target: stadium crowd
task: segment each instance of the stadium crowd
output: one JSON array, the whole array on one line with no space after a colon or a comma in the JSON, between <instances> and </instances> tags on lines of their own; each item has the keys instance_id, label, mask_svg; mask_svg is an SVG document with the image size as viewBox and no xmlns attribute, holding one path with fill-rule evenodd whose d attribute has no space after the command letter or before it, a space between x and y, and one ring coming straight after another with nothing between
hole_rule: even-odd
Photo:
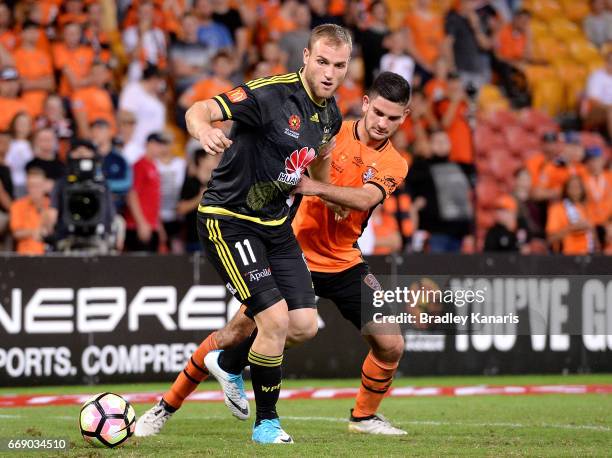
<instances>
[{"instance_id":1,"label":"stadium crowd","mask_svg":"<svg viewBox=\"0 0 612 458\"><path fill-rule=\"evenodd\" d=\"M394 71L413 83L411 114L392 141L411 164L406 182L372 214L360 243L365 253L506 251L523 253L612 254L612 171L610 142L612 131L612 0L279 0L234 2L230 0L8 0L0 5L0 250L35 255L59 249L58 238L66 229L61 208L66 187L76 179L70 161L93 157L109 192L117 237L112 241L119 251L190 252L199 250L195 220L199 199L220 157L207 156L186 133L184 113L194 101L209 98L249 79L298 71L311 28L322 23L338 23L351 30L356 44L346 80L335 95L346 119L360 116L362 96L379 71ZM229 133L231 120L220 124Z\"/></svg>"}]
</instances>

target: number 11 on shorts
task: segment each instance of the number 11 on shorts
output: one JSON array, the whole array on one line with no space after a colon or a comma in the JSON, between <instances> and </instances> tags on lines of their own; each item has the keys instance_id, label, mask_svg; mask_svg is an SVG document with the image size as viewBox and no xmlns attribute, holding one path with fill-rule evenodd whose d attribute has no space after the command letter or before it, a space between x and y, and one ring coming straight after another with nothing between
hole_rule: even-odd
<instances>
[{"instance_id":1,"label":"number 11 on shorts","mask_svg":"<svg viewBox=\"0 0 612 458\"><path fill-rule=\"evenodd\" d=\"M242 261L245 266L249 265L249 261L246 254L245 250L242 245L247 249L251 259L251 262L255 263L256 259L248 239L246 239L242 242L236 242L235 247L239 251Z\"/></svg>"}]
</instances>

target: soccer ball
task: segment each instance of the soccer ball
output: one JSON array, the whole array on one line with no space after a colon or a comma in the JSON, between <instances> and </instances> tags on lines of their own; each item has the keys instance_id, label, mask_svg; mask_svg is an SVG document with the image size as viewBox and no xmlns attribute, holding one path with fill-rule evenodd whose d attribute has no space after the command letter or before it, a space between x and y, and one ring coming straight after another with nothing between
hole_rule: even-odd
<instances>
[{"instance_id":1,"label":"soccer ball","mask_svg":"<svg viewBox=\"0 0 612 458\"><path fill-rule=\"evenodd\" d=\"M120 396L116 394L107 392L97 394L85 402L81 409L79 417L79 423L81 434L86 441L95 446L113 448L126 442L129 437L133 435L135 429L136 415L133 407L124 399Z\"/></svg>"}]
</instances>

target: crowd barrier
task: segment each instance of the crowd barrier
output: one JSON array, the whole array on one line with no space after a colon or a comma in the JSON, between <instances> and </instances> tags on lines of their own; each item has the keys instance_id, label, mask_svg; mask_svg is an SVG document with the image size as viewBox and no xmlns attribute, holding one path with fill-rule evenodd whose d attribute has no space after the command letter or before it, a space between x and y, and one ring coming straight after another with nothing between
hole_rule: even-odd
<instances>
[{"instance_id":1,"label":"crowd barrier","mask_svg":"<svg viewBox=\"0 0 612 458\"><path fill-rule=\"evenodd\" d=\"M85 384L171 380L183 367L188 357L206 335L224 325L240 305L228 292L211 266L198 254L190 256L163 255L0 257L0 386L22 386L64 384ZM372 257L368 259L374 273L387 279L427 278L486 278L497 306L514 310L540 308L545 319L538 327L515 335L480 335L447 331L415 330L406 334L406 351L399 368L399 376L434 375L612 372L612 259L608 257L527 257L508 255L410 255L401 256ZM284 373L287 378L324 377L357 377L367 348L358 332L343 318L328 300L319 301L320 327L318 335L308 344L286 351ZM525 308L525 301L539 302ZM551 284L562 285L554 292Z\"/></svg>"}]
</instances>

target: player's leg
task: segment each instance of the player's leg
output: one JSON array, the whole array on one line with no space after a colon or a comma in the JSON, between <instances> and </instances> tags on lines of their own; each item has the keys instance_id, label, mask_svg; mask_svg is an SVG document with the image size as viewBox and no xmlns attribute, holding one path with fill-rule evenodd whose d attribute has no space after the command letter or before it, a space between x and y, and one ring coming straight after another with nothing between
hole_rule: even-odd
<instances>
[{"instance_id":1,"label":"player's leg","mask_svg":"<svg viewBox=\"0 0 612 458\"><path fill-rule=\"evenodd\" d=\"M398 334L376 334L363 336L370 345L371 349L364 361L362 369L361 385L352 410L349 425L349 431L362 433L396 435L407 434L402 430L394 427L381 415L377 413L383 399L391 386L396 371L403 352L404 342L398 328Z\"/></svg>"},{"instance_id":2,"label":"player's leg","mask_svg":"<svg viewBox=\"0 0 612 458\"><path fill-rule=\"evenodd\" d=\"M201 382L208 378L209 372L204 363L204 358L209 352L221 349L234 347L249 337L255 327L255 322L244 314L246 308L243 304L241 308L225 327L212 333L206 338L202 342L191 356L182 372L177 377L170 388L155 405L138 418L135 429L135 436L144 437L158 434L169 419L182 405L184 401L198 386Z\"/></svg>"},{"instance_id":3,"label":"player's leg","mask_svg":"<svg viewBox=\"0 0 612 458\"><path fill-rule=\"evenodd\" d=\"M281 368L284 346L289 319L287 305L276 285L267 253L270 240L274 240L283 235L284 228L270 228L249 222L221 220L207 221L206 232L201 231L200 238L205 240L210 248L209 240L214 243L216 250L207 249L207 256L216 262L220 259L227 268L219 270L225 279L234 280L227 283L233 293L246 304L249 314L254 317L258 329L248 354L257 409L257 417L253 432L253 441L264 443L289 443L293 441L281 428L276 409L282 374ZM222 385L227 405L234 414L248 416L248 404L243 388L241 375L228 373L218 365L219 352L211 352L205 358L206 367Z\"/></svg>"},{"instance_id":4,"label":"player's leg","mask_svg":"<svg viewBox=\"0 0 612 458\"><path fill-rule=\"evenodd\" d=\"M363 363L360 389L356 399L355 407L351 411L349 431L376 434L405 434L405 432L394 427L383 417L377 413L383 398L390 386L403 352L403 340L398 326L379 328L373 328L371 323L364 323L362 317L362 308L373 303L373 293L379 283L369 271L367 264L362 263L339 273L312 273L316 294L333 301L345 318L361 331L366 324L369 332L364 337L371 348Z\"/></svg>"}]
</instances>

